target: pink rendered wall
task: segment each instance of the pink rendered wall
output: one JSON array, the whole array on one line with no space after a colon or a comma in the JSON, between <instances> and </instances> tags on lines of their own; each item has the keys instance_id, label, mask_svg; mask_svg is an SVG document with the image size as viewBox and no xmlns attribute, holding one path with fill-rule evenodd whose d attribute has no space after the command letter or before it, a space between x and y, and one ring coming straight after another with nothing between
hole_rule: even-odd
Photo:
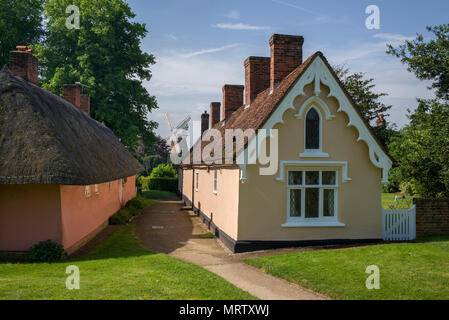
<instances>
[{"instance_id":1,"label":"pink rendered wall","mask_svg":"<svg viewBox=\"0 0 449 320\"><path fill-rule=\"evenodd\" d=\"M0 251L26 251L39 242L49 240L61 243L62 234L61 233L60 200L59 185L29 185L0 185Z\"/></svg>"},{"instance_id":2,"label":"pink rendered wall","mask_svg":"<svg viewBox=\"0 0 449 320\"><path fill-rule=\"evenodd\" d=\"M122 202L120 202L120 180L113 181L109 183L98 184L98 194L96 194L94 185L90 185L90 196L86 198L84 186L60 186L61 207L62 217L62 243L65 248L69 248L73 246L93 232L108 220L110 216L117 212L129 200L136 196L135 175L128 178L123 187L122 198Z\"/></svg>"}]
</instances>

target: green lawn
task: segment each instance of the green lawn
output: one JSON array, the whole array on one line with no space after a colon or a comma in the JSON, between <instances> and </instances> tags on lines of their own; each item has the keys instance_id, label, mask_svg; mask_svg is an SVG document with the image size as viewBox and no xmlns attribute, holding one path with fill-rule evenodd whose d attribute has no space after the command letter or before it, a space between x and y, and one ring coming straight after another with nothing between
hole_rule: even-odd
<instances>
[{"instance_id":1,"label":"green lawn","mask_svg":"<svg viewBox=\"0 0 449 320\"><path fill-rule=\"evenodd\" d=\"M248 293L239 289L218 276L199 267L162 254L154 254L143 247L134 232L134 223L121 228L99 246L83 257L73 260L50 264L45 263L31 264L16 264L0 263L0 300L7 299L178 299L254 299ZM80 273L80 290L68 291L65 286L66 277L65 268L70 265L75 265L79 267Z\"/></svg>"},{"instance_id":2,"label":"green lawn","mask_svg":"<svg viewBox=\"0 0 449 320\"><path fill-rule=\"evenodd\" d=\"M387 193L382 193L382 204L383 208L388 209L396 208L397 205L399 210L400 209L409 209L413 205L413 201L411 200L401 200L400 199L398 203L395 203L395 197L399 194Z\"/></svg>"},{"instance_id":3,"label":"green lawn","mask_svg":"<svg viewBox=\"0 0 449 320\"><path fill-rule=\"evenodd\" d=\"M176 197L176 194L168 191L152 190L144 190L146 191L142 191L142 195L147 198L150 199L154 199L161 200L169 198Z\"/></svg>"},{"instance_id":4,"label":"green lawn","mask_svg":"<svg viewBox=\"0 0 449 320\"><path fill-rule=\"evenodd\" d=\"M309 251L245 260L248 264L261 269L273 275L301 285L336 299L449 299L449 236L440 236L438 237L429 237L418 243L407 243L385 244L344 249ZM380 290L368 290L365 285L366 280L369 275L364 272L369 265L378 265L380 272Z\"/></svg>"}]
</instances>

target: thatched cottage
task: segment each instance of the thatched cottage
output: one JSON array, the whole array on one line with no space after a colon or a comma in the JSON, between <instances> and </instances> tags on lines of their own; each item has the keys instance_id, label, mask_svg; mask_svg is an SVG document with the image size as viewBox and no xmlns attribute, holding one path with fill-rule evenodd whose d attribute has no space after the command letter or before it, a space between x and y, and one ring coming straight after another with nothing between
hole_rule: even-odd
<instances>
[{"instance_id":1,"label":"thatched cottage","mask_svg":"<svg viewBox=\"0 0 449 320\"><path fill-rule=\"evenodd\" d=\"M382 239L381 181L386 182L392 162L322 53L318 51L303 61L303 36L274 34L269 41L271 57L249 57L245 62L245 85L224 85L223 90L223 105L212 102L210 127L216 130L209 130L208 115L203 113L202 122L203 141L193 147L193 158L186 157L180 171L180 191L185 202L193 207L231 250L237 252L262 249L320 244L360 242ZM237 149L237 142L229 154L219 148L216 155L213 145L219 143L223 146L228 131L237 129L267 132L267 138L234 136L234 141L245 139L241 149ZM264 141L268 141L267 145L270 155L277 154L273 173L265 174L260 173L267 167L265 163L238 161L244 158L250 158L260 149ZM220 138L204 139L212 131L218 131ZM203 153L200 161L194 162L196 148ZM204 153L214 162L204 162ZM269 149L276 141L278 146L274 151ZM209 157L211 149L215 153ZM225 162L217 164L223 158Z\"/></svg>"},{"instance_id":2,"label":"thatched cottage","mask_svg":"<svg viewBox=\"0 0 449 320\"><path fill-rule=\"evenodd\" d=\"M11 51L9 69L5 67L0 73L0 251L25 251L40 241L52 240L63 245L70 254L105 227L109 217L117 211L130 199L136 196L135 175L143 169L135 159L107 127L90 117L90 100L80 84L63 86L64 99L40 88L38 84L38 63L32 52L25 47L18 47L17 51Z\"/></svg>"}]
</instances>

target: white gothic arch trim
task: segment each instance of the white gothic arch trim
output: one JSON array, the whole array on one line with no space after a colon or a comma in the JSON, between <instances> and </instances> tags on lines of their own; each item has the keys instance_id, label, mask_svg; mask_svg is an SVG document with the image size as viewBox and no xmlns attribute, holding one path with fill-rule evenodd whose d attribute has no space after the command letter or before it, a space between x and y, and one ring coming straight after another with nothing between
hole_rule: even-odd
<instances>
[{"instance_id":1,"label":"white gothic arch trim","mask_svg":"<svg viewBox=\"0 0 449 320\"><path fill-rule=\"evenodd\" d=\"M309 109L315 106L318 106L319 108L314 107L320 114L321 116L324 111L325 120L331 120L335 118L336 118L336 116L331 114L330 110L326 103L319 97L315 96L313 96L306 100L301 106L298 113L294 115L295 118L300 119L304 118L305 113L309 111Z\"/></svg>"}]
</instances>

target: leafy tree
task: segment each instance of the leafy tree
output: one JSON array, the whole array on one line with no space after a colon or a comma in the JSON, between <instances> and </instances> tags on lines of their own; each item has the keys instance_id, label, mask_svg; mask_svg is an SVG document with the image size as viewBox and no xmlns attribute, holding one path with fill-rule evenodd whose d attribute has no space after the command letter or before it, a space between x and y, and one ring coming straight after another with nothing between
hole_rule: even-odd
<instances>
[{"instance_id":1,"label":"leafy tree","mask_svg":"<svg viewBox=\"0 0 449 320\"><path fill-rule=\"evenodd\" d=\"M148 34L145 24L134 22L135 15L124 0L47 0L44 5L46 22L47 36L44 43L34 46L43 69L43 87L59 95L62 84L79 82L90 86L89 92L92 98L91 113L96 120L102 122L111 129L132 152L138 149L140 139L146 147L150 147L155 139L153 131L158 124L147 120L148 115L157 105L155 97L150 95L143 85L143 81L151 79L150 66L156 62L154 56L141 51L141 40ZM80 29L67 29L66 20L70 15L66 13L66 9L70 4L80 8Z\"/></svg>"},{"instance_id":2,"label":"leafy tree","mask_svg":"<svg viewBox=\"0 0 449 320\"><path fill-rule=\"evenodd\" d=\"M373 78L366 79L364 73L350 73L349 69L342 66L335 66L334 70L342 82L348 92L359 109L362 115L370 124L382 114L386 117L389 115L386 112L391 109L392 105L386 105L379 100L388 94L384 93L377 93L373 91L375 86ZM373 127L373 130L379 141L386 147L390 141L391 137L397 133L396 126L387 124L379 127Z\"/></svg>"},{"instance_id":3,"label":"leafy tree","mask_svg":"<svg viewBox=\"0 0 449 320\"><path fill-rule=\"evenodd\" d=\"M170 152L170 148L168 145L166 140L159 136L158 137L157 135L156 140L151 149L151 154L160 156L163 160L165 162L167 162L169 157L168 157Z\"/></svg>"},{"instance_id":4,"label":"leafy tree","mask_svg":"<svg viewBox=\"0 0 449 320\"><path fill-rule=\"evenodd\" d=\"M419 79L432 80L433 82L431 88L435 88L437 96L442 99L449 100L449 23L437 26L428 26L426 29L434 34L435 39L429 40L425 40L423 35L418 34L415 40L409 41L405 41L405 44L401 45L396 49L392 45L388 45L387 53L400 58L402 62L408 66L408 70L414 73Z\"/></svg>"},{"instance_id":5,"label":"leafy tree","mask_svg":"<svg viewBox=\"0 0 449 320\"><path fill-rule=\"evenodd\" d=\"M176 178L177 176L176 170L174 169L172 164L162 164L153 169L153 171L151 173L150 178Z\"/></svg>"},{"instance_id":6,"label":"leafy tree","mask_svg":"<svg viewBox=\"0 0 449 320\"><path fill-rule=\"evenodd\" d=\"M401 135L393 138L389 148L392 155L397 161L402 181L411 182L414 193L424 197L449 197L449 103L443 103L437 99L431 100L418 99L419 104L416 110L409 115L410 124L401 131Z\"/></svg>"},{"instance_id":7,"label":"leafy tree","mask_svg":"<svg viewBox=\"0 0 449 320\"><path fill-rule=\"evenodd\" d=\"M38 41L43 36L44 32L42 25L42 18L43 4L44 0L29 0L25 1L9 0L0 0L0 68L9 62L9 52L15 49L17 45L30 45Z\"/></svg>"},{"instance_id":8,"label":"leafy tree","mask_svg":"<svg viewBox=\"0 0 449 320\"><path fill-rule=\"evenodd\" d=\"M375 93L373 90L375 86L373 78L366 79L364 73L355 73L351 74L349 69L348 69L343 66L335 66L334 70L364 117L366 119L370 122L378 118L380 114L388 117L387 111L392 107L391 105L387 106L380 101L381 98L388 95L385 93Z\"/></svg>"},{"instance_id":9,"label":"leafy tree","mask_svg":"<svg viewBox=\"0 0 449 320\"><path fill-rule=\"evenodd\" d=\"M146 172L146 176L149 176L153 170L153 169L162 164L165 162L163 158L161 156L157 155L152 155L142 158L142 164L144 167Z\"/></svg>"}]
</instances>

